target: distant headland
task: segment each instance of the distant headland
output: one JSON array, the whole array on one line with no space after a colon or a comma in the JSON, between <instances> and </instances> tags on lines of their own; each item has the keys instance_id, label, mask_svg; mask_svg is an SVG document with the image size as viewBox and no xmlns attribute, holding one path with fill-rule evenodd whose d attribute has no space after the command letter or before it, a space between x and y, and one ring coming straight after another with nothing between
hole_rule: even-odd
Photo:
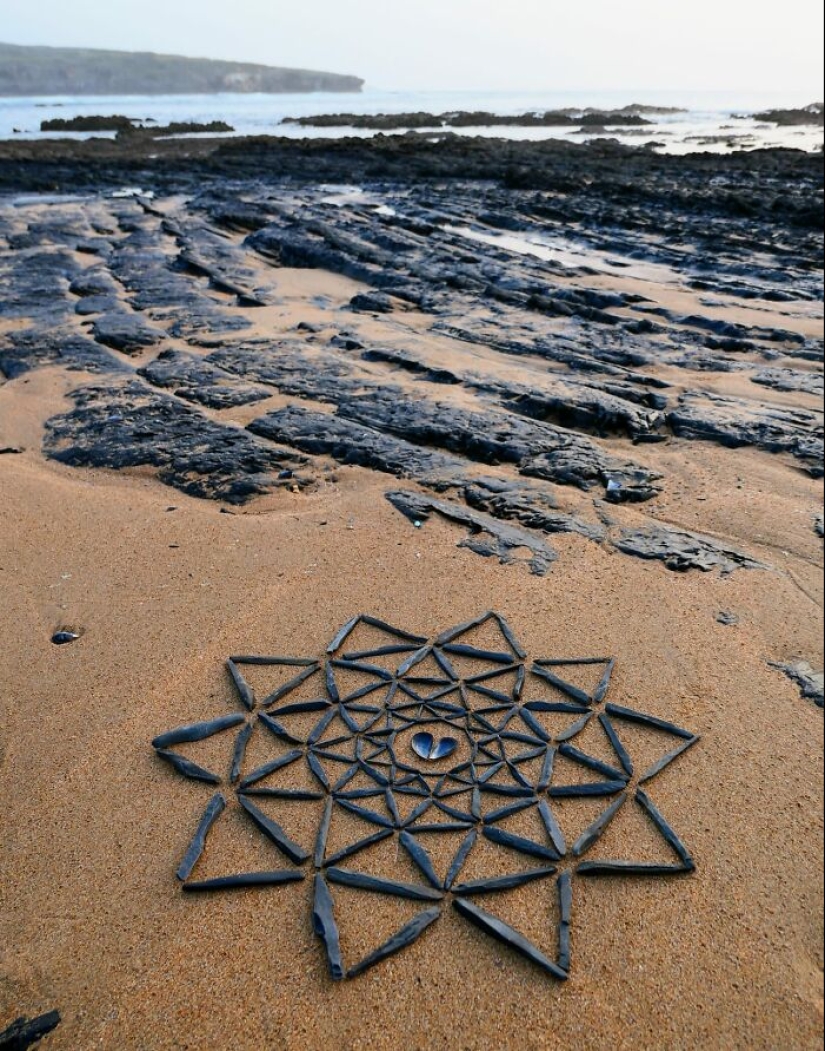
<instances>
[{"instance_id":1,"label":"distant headland","mask_svg":"<svg viewBox=\"0 0 825 1051\"><path fill-rule=\"evenodd\" d=\"M358 77L324 72L180 56L85 49L21 46L0 43L0 96L209 94L216 93L251 93L360 92L365 82Z\"/></svg>"}]
</instances>

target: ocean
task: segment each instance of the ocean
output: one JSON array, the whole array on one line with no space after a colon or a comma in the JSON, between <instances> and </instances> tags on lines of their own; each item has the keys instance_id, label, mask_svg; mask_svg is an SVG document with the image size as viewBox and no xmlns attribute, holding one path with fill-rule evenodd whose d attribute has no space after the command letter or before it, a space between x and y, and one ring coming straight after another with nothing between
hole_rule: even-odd
<instances>
[{"instance_id":1,"label":"ocean","mask_svg":"<svg viewBox=\"0 0 825 1051\"><path fill-rule=\"evenodd\" d=\"M281 125L283 118L350 112L359 114L415 112L486 111L504 115L563 108L615 109L632 103L684 108L685 112L653 116L651 127L609 130L609 136L629 144L655 142L660 152L683 153L700 150L718 152L773 146L818 150L823 144L823 128L761 125L749 116L767 108L804 106L816 100L795 93L731 92L513 92L431 92L391 91L368 88L360 94L310 94L290 95L232 94L180 96L116 96L0 99L0 139L33 139L55 137L40 132L41 120L97 114L121 114L133 118L152 119L160 123L226 121L238 135L281 135L293 138L310 137L372 136L375 132L342 128L318 129ZM526 140L557 138L586 141L598 133L566 128L494 128L462 128L457 133Z\"/></svg>"}]
</instances>

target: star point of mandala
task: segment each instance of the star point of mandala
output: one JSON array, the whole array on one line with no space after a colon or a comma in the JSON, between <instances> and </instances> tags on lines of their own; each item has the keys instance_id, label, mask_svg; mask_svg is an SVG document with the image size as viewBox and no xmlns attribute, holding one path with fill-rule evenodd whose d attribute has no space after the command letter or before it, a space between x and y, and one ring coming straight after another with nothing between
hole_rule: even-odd
<instances>
[{"instance_id":1,"label":"star point of mandala","mask_svg":"<svg viewBox=\"0 0 825 1051\"><path fill-rule=\"evenodd\" d=\"M332 979L352 978L418 940L451 903L452 913L507 946L559 981L570 973L573 886L578 877L669 876L695 871L690 853L648 793L652 781L697 742L698 736L665 720L606 701L616 663L613 657L541 658L531 661L503 616L490 612L428 639L364 614L340 628L320 658L232 656L226 666L238 706L234 713L164 732L152 742L157 756L182 776L212 788L176 874L185 892L227 891L313 880L312 928L323 945ZM420 912L365 958L346 967L336 915L336 897L343 888L421 905ZM273 869L199 880L196 874L213 828L232 807L273 853ZM649 822L669 852L669 862L600 855L609 828L633 806ZM549 893L559 918L553 947L536 945L497 914L497 897L520 887L534 895L539 914L546 913ZM313 842L298 842L280 822L279 810L296 805L322 807ZM412 865L413 881L364 871L375 851L391 844ZM631 730L670 740L658 756L640 761L628 739ZM565 834L559 809L578 803L597 807L598 812L573 834ZM199 762L194 752L212 738L226 747L221 770ZM361 831L331 848L332 831L344 820ZM433 854L431 841L448 842L454 846ZM273 677L264 690L252 685Z\"/></svg>"}]
</instances>

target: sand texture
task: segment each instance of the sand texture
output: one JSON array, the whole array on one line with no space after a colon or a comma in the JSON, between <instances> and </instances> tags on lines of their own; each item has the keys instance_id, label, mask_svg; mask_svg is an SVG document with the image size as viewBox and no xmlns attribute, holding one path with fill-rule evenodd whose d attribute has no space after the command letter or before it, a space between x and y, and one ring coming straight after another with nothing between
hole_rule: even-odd
<instances>
[{"instance_id":1,"label":"sand texture","mask_svg":"<svg viewBox=\"0 0 825 1051\"><path fill-rule=\"evenodd\" d=\"M704 265L705 289L665 230L610 232L577 212L578 232L550 215L551 195L487 188L473 217L474 186L378 185L363 192L214 180L197 198L190 184L147 200L99 194L0 200L0 614L5 652L0 675L0 1026L58 1008L62 1023L38 1045L46 1049L538 1049L812 1049L822 1046L822 709L775 665L803 661L822 670L821 407L822 273L809 267L817 237L785 219L717 217L715 265ZM561 982L468 922L445 895L442 914L413 945L357 977L334 983L312 921L314 863L289 860L241 812L224 736L180 746L178 753L225 776L220 788L184 777L155 754L150 741L173 728L246 711L224 662L233 653L319 659L348 620L364 612L428 640L488 609L503 614L528 659L615 657L608 693L574 746L616 765L597 716L610 703L663 719L701 738L645 787L692 857L696 870L666 877L577 875L580 859L678 862L633 797L643 772L675 743L649 726L615 723L634 762L627 801L588 858L564 857L555 867L573 878L570 978ZM345 967L355 964L432 904L333 886ZM555 879L468 901L492 911L557 961L559 912ZM228 798L191 878L300 869L302 882L213 894L185 894L174 874L215 791ZM392 880L426 884L395 831L343 868ZM252 800L311 854L325 800ZM545 864L485 839L460 878L486 879ZM569 846L614 800L549 798ZM500 238L503 215L526 216L534 233L562 238L550 259ZM294 747L257 727L244 760L244 776ZM380 829L350 812L333 820L327 856ZM303 760L259 785L320 795ZM246 669L258 700L283 681L281 670ZM455 854L455 835L428 843L438 873ZM681 230L688 257L704 237L685 210ZM300 712L283 720L305 736L319 715ZM532 810L505 827L535 841ZM553 783L585 776L562 757ZM476 646L500 644L490 624L470 637ZM362 625L348 645L368 650L376 637ZM301 701L327 694L313 683L291 695ZM413 764L412 726L396 747ZM49 642L59 629L80 635L66 646Z\"/></svg>"}]
</instances>

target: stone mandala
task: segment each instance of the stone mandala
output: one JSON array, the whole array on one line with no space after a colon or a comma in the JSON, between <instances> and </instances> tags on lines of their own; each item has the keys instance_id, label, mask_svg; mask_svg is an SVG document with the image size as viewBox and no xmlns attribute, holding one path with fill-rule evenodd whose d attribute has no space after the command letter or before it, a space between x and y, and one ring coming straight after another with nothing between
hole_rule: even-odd
<instances>
[{"instance_id":1,"label":"stone mandala","mask_svg":"<svg viewBox=\"0 0 825 1051\"><path fill-rule=\"evenodd\" d=\"M312 921L334 979L354 977L417 940L447 907L560 981L570 974L573 885L577 878L629 876L666 877L694 871L692 857L647 793L649 782L697 741L699 737L666 721L606 701L615 660L596 657L529 659L503 617L492 612L426 640L363 614L340 629L322 659L235 655L226 662L242 709L212 721L181 727L154 739L155 753L184 777L221 788L211 798L176 873L185 892L221 892L314 879ZM419 912L366 958L345 964L336 916L336 898L346 888L421 907ZM194 878L211 830L231 805L274 852L280 867L207 879ZM636 808L669 856L668 861L601 856L598 845L623 808ZM559 917L552 947L540 946L496 914L495 902L518 888L529 888L536 909ZM371 851L389 842L410 864L417 877L408 881L369 871ZM320 814L309 843L285 830L277 812L298 806L315 806ZM597 813L574 838L564 833L556 810L571 800L588 801ZM225 772L214 772L184 753L211 738L226 742ZM659 750L640 764L627 737L646 730ZM349 838L331 846L330 833L341 818ZM584 745L588 731L599 733L603 746L594 754ZM269 678L271 687L264 696L256 682Z\"/></svg>"}]
</instances>

